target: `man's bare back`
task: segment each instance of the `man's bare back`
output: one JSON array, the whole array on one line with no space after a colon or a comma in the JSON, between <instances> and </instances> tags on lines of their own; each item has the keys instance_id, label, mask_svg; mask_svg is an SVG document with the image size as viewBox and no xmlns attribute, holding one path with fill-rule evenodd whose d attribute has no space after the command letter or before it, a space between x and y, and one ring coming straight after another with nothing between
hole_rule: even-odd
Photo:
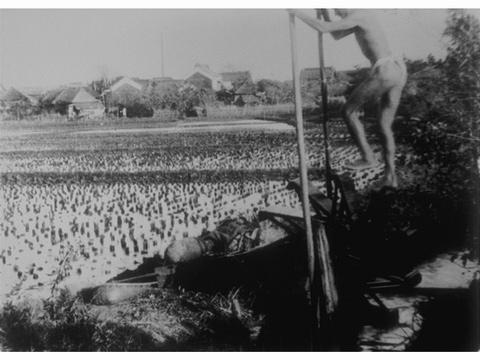
<instances>
[{"instance_id":1,"label":"man's bare back","mask_svg":"<svg viewBox=\"0 0 480 360\"><path fill-rule=\"evenodd\" d=\"M385 167L385 177L382 185L397 187L398 183L395 171L394 157L395 153L395 144L391 128L399 102L402 90L406 81L406 68L402 61L393 57L385 35L375 16L368 10L336 9L335 13L342 19L331 22L327 11L323 11L323 17L328 21L322 21L309 16L298 10L289 10L290 14L296 16L315 29L323 33L330 33L337 40L349 35L354 34L361 51L370 62L372 66L369 76L354 90L344 107L344 117L347 125L361 153L361 158L347 165L350 169L357 170L374 167L377 163L366 137L363 126L359 119L359 112L362 105L367 101L373 98L379 100L379 122L383 143Z\"/></svg>"}]
</instances>

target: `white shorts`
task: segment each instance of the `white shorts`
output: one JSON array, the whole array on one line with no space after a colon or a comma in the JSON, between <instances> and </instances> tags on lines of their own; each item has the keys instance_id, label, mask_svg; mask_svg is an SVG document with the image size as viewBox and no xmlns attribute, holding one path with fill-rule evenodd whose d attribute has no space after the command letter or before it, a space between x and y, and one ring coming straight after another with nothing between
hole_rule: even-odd
<instances>
[{"instance_id":1,"label":"white shorts","mask_svg":"<svg viewBox=\"0 0 480 360\"><path fill-rule=\"evenodd\" d=\"M373 76L377 70L383 66L388 64L392 64L399 68L401 79L401 80L404 84L407 78L407 71L404 61L396 57L392 56L387 56L389 57L385 57L378 59L372 67L370 71L370 75Z\"/></svg>"}]
</instances>

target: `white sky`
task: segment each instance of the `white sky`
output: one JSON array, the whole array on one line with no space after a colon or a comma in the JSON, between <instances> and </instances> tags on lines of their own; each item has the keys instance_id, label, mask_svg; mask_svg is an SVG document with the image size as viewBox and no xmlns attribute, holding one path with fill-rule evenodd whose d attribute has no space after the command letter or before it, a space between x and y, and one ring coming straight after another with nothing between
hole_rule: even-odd
<instances>
[{"instance_id":1,"label":"white sky","mask_svg":"<svg viewBox=\"0 0 480 360\"><path fill-rule=\"evenodd\" d=\"M208 64L214 71L250 70L255 79L268 78L283 80L291 78L289 31L287 13L283 10L270 9L180 10L101 10L97 9L63 10L10 10L0 10L0 82L5 86L37 86L48 87L76 81L86 82L99 77L102 68L107 68L110 76L124 75L148 78L161 75L161 34L164 33L165 75L175 78L186 78L196 62ZM378 10L378 17L384 26L394 52L412 59L423 58L430 53L443 57L445 48L440 36L445 26L446 11L441 9L418 10L398 9ZM359 65L368 65L351 37L336 42L326 35L325 48L327 65L332 65L338 69L347 69ZM318 51L315 32L298 21L300 67L318 66Z\"/></svg>"}]
</instances>

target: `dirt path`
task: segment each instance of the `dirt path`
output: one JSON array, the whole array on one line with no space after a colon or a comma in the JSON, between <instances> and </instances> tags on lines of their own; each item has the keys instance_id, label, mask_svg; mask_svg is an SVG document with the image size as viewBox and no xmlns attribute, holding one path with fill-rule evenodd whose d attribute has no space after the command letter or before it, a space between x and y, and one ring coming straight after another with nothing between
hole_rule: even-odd
<instances>
[{"instance_id":1,"label":"dirt path","mask_svg":"<svg viewBox=\"0 0 480 360\"><path fill-rule=\"evenodd\" d=\"M0 133L0 139L25 136L51 134L60 132L74 134L100 134L137 133L151 132L160 133L203 132L234 130L250 130L254 129L258 130L287 131L294 131L293 127L284 123L260 120L249 119L245 120L206 121L184 122L178 122L164 126L150 127L152 126L124 127L120 123L118 127L113 127L111 123L103 125L99 124L95 128L87 127L85 130L80 123L78 127L64 128L50 128L43 130L21 129L3 129Z\"/></svg>"}]
</instances>

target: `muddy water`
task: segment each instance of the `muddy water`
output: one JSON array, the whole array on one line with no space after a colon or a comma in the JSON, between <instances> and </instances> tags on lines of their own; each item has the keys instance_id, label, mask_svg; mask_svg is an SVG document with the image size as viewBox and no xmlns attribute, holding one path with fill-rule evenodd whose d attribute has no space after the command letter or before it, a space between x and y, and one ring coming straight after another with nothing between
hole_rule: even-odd
<instances>
[{"instance_id":1,"label":"muddy water","mask_svg":"<svg viewBox=\"0 0 480 360\"><path fill-rule=\"evenodd\" d=\"M152 179L152 172L167 173L174 171L252 171L282 171L296 168L298 159L292 128L286 125L259 121L239 121L227 126L234 132L211 132L227 125L218 123L184 124L182 128L136 129L96 129L89 133L84 129L71 129L66 133L59 134L52 132L44 136L19 130L16 137L11 131L2 141L0 155L0 172L7 174L20 174L29 181L5 180L0 189L0 294L6 295L14 288L46 287L56 278L60 261L67 258L68 262L66 281L79 287L101 283L122 271L137 266L143 258L162 254L170 242L180 238L199 236L202 231L213 229L219 221L229 216L251 216L264 206L275 205L298 207L297 195L285 189L287 181L257 176L253 179L208 181L170 181L161 177ZM340 172L344 171L344 162L359 156L353 146L337 146L331 150L332 166ZM324 153L318 148L320 134L314 131L309 135L308 158L311 167L322 167ZM381 175L383 168L379 167L353 174L357 189L361 189ZM112 136L121 131L132 131L136 136ZM178 133L193 132L194 136L186 134L179 136L170 135L169 131ZM159 135L149 136L153 131L168 132L163 137ZM114 180L104 181L99 178L107 176Z\"/></svg>"},{"instance_id":2,"label":"muddy water","mask_svg":"<svg viewBox=\"0 0 480 360\"><path fill-rule=\"evenodd\" d=\"M60 184L37 186L32 185L5 187L0 192L0 201L5 215L0 227L2 238L0 245L0 272L1 292L3 296L18 284L23 289L48 285L56 278L61 260L67 257L71 266L66 282L77 287L100 284L123 270L135 268L144 258L158 254L162 256L166 247L175 239L199 236L203 231L214 229L217 223L227 217L245 216L250 218L260 209L270 205L298 207L298 200L295 194L285 189L286 183L282 181L227 182L207 185L201 183L137 184Z\"/></svg>"}]
</instances>

